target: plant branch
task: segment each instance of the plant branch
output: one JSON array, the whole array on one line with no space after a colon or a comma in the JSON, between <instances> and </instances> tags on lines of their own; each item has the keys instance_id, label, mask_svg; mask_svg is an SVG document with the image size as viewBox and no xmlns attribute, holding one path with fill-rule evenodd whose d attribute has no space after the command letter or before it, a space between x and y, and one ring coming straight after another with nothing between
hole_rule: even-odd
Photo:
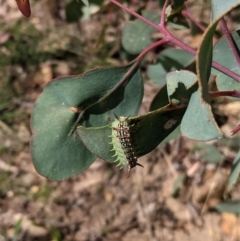
<instances>
[{"instance_id":1,"label":"plant branch","mask_svg":"<svg viewBox=\"0 0 240 241\"><path fill-rule=\"evenodd\" d=\"M239 124L231 131L231 135L233 135L237 133L239 130L240 132L240 124Z\"/></svg>"},{"instance_id":2,"label":"plant branch","mask_svg":"<svg viewBox=\"0 0 240 241\"><path fill-rule=\"evenodd\" d=\"M169 0L166 0L163 7L160 20L159 26L162 26L160 27L165 28L165 23L166 15L165 11L166 13L166 9L169 4Z\"/></svg>"},{"instance_id":3,"label":"plant branch","mask_svg":"<svg viewBox=\"0 0 240 241\"><path fill-rule=\"evenodd\" d=\"M152 44L140 53L137 58L137 61L140 63L147 53L159 46L164 44L170 41L167 40L169 39L163 38L165 39L162 39Z\"/></svg>"},{"instance_id":4,"label":"plant branch","mask_svg":"<svg viewBox=\"0 0 240 241\"><path fill-rule=\"evenodd\" d=\"M188 17L198 28L204 32L205 31L205 27L201 24L198 22L197 21L192 15L187 8L186 10L182 10L182 14L186 17Z\"/></svg>"},{"instance_id":5,"label":"plant branch","mask_svg":"<svg viewBox=\"0 0 240 241\"><path fill-rule=\"evenodd\" d=\"M223 17L220 21L221 26L224 33L230 46L230 47L237 62L238 66L240 66L240 57L238 52L236 48L236 46L232 37L227 26L226 22L224 18Z\"/></svg>"},{"instance_id":6,"label":"plant branch","mask_svg":"<svg viewBox=\"0 0 240 241\"><path fill-rule=\"evenodd\" d=\"M80 121L83 117L86 111L95 105L103 101L109 97L111 95L120 87L126 83L126 82L130 80L131 76L135 73L139 65L140 64L136 61L125 74L123 78L107 93L102 97L100 98L95 102L88 106L82 110L70 131L68 135L69 136L70 136L74 133L76 129L79 124Z\"/></svg>"},{"instance_id":7,"label":"plant branch","mask_svg":"<svg viewBox=\"0 0 240 241\"><path fill-rule=\"evenodd\" d=\"M188 17L199 29L203 32L207 29L200 23L195 19L189 10L187 6L187 3L185 3L185 7L187 8L182 10L182 14L186 17ZM217 40L217 39L214 35L213 38L214 42L218 41Z\"/></svg>"},{"instance_id":8,"label":"plant branch","mask_svg":"<svg viewBox=\"0 0 240 241\"><path fill-rule=\"evenodd\" d=\"M235 90L231 90L233 91L219 91L210 93L211 100L212 99L219 97L223 97L227 96L240 98L240 92Z\"/></svg>"},{"instance_id":9,"label":"plant branch","mask_svg":"<svg viewBox=\"0 0 240 241\"><path fill-rule=\"evenodd\" d=\"M145 23L150 26L154 28L159 31L161 31L161 28L156 24L147 19L135 12L130 9L117 1L118 0L110 0L111 2L119 7L125 11L129 13Z\"/></svg>"},{"instance_id":10,"label":"plant branch","mask_svg":"<svg viewBox=\"0 0 240 241\"><path fill-rule=\"evenodd\" d=\"M172 36L168 36L169 38L169 42L172 43L172 44L177 46L184 50L185 50L190 53L194 55L195 57L196 55L196 50L195 50L189 46L182 42L176 38Z\"/></svg>"},{"instance_id":11,"label":"plant branch","mask_svg":"<svg viewBox=\"0 0 240 241\"><path fill-rule=\"evenodd\" d=\"M164 34L166 42L170 42L196 56L196 51L189 46L185 44L173 36L165 27L166 26L158 25L157 25L147 19L123 5L116 0L110 0L112 3L118 6L125 11L131 14L140 20L157 30ZM238 82L240 82L240 75L239 75L235 73L218 63L214 61L213 60L212 65L213 67L225 74L234 79Z\"/></svg>"},{"instance_id":12,"label":"plant branch","mask_svg":"<svg viewBox=\"0 0 240 241\"><path fill-rule=\"evenodd\" d=\"M237 74L228 69L224 66L214 61L213 60L212 65L213 67L218 70L227 75L235 80L240 83L240 75Z\"/></svg>"}]
</instances>

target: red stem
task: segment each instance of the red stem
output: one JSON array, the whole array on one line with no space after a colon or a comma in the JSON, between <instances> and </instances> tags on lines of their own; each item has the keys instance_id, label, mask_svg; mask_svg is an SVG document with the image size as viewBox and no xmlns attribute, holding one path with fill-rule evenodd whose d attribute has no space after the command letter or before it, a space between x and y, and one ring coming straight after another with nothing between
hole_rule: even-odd
<instances>
[{"instance_id":1,"label":"red stem","mask_svg":"<svg viewBox=\"0 0 240 241\"><path fill-rule=\"evenodd\" d=\"M165 23L166 15L165 11L166 13L166 9L169 4L169 0L166 0L163 7L160 20L159 26L162 26L160 27L165 28Z\"/></svg>"},{"instance_id":2,"label":"red stem","mask_svg":"<svg viewBox=\"0 0 240 241\"><path fill-rule=\"evenodd\" d=\"M185 5L186 9L182 10L182 13L184 16L189 18L203 33L204 32L206 28L193 17L191 13L187 7L187 6L186 2ZM216 42L218 40L214 35L213 38L214 42Z\"/></svg>"},{"instance_id":3,"label":"red stem","mask_svg":"<svg viewBox=\"0 0 240 241\"><path fill-rule=\"evenodd\" d=\"M239 130L240 132L240 124L238 125L231 131L231 135L233 135L237 133Z\"/></svg>"},{"instance_id":4,"label":"red stem","mask_svg":"<svg viewBox=\"0 0 240 241\"><path fill-rule=\"evenodd\" d=\"M196 21L196 20L191 14L188 9L184 10L181 11L184 16L189 18L198 28L204 32L205 31L205 27L203 25Z\"/></svg>"},{"instance_id":5,"label":"red stem","mask_svg":"<svg viewBox=\"0 0 240 241\"><path fill-rule=\"evenodd\" d=\"M166 43L169 42L165 37L164 39L162 39L152 44L140 53L137 58L138 62L141 62L145 55L149 52L157 47Z\"/></svg>"},{"instance_id":6,"label":"red stem","mask_svg":"<svg viewBox=\"0 0 240 241\"><path fill-rule=\"evenodd\" d=\"M147 19L135 12L130 9L117 1L118 0L110 0L111 2L119 7L125 11L129 13L142 21L148 25L154 28L159 31L163 31L162 30L159 26Z\"/></svg>"},{"instance_id":7,"label":"red stem","mask_svg":"<svg viewBox=\"0 0 240 241\"><path fill-rule=\"evenodd\" d=\"M211 99L223 96L227 96L240 98L240 92L235 90L231 91L219 91L210 93L210 95Z\"/></svg>"}]
</instances>

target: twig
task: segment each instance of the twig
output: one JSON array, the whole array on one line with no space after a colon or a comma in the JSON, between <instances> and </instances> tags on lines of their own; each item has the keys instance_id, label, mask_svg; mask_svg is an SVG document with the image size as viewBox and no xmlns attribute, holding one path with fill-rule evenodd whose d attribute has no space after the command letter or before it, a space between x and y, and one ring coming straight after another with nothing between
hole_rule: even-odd
<instances>
[{"instance_id":1,"label":"twig","mask_svg":"<svg viewBox=\"0 0 240 241\"><path fill-rule=\"evenodd\" d=\"M228 96L232 97L236 97L240 98L240 92L235 90L231 90L233 91L219 91L210 93L210 95L211 99L219 97L223 96L222 97Z\"/></svg>"},{"instance_id":2,"label":"twig","mask_svg":"<svg viewBox=\"0 0 240 241\"><path fill-rule=\"evenodd\" d=\"M240 124L239 124L231 131L231 135L235 135L239 130L240 132Z\"/></svg>"},{"instance_id":3,"label":"twig","mask_svg":"<svg viewBox=\"0 0 240 241\"><path fill-rule=\"evenodd\" d=\"M162 26L160 27L165 28L165 23L166 15L165 11L166 13L166 9L169 4L169 0L166 0L163 7L161 16L159 26Z\"/></svg>"}]
</instances>

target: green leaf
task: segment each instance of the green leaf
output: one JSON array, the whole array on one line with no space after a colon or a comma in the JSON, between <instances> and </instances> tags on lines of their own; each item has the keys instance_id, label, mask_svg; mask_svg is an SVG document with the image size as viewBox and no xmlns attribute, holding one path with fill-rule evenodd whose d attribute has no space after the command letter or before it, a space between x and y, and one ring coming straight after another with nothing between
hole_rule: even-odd
<instances>
[{"instance_id":1,"label":"green leaf","mask_svg":"<svg viewBox=\"0 0 240 241\"><path fill-rule=\"evenodd\" d=\"M187 0L173 0L172 3L172 7L174 12L176 12L181 11L184 7L184 2Z\"/></svg>"},{"instance_id":2,"label":"green leaf","mask_svg":"<svg viewBox=\"0 0 240 241\"><path fill-rule=\"evenodd\" d=\"M229 91L233 90L240 91L240 83L230 77L229 77L226 75L218 75L216 79L216 82L218 90L223 91ZM236 101L240 101L240 99L236 97L230 97L226 96L227 99L230 99ZM236 73L239 74L240 74L240 70L239 68L232 71Z\"/></svg>"},{"instance_id":3,"label":"green leaf","mask_svg":"<svg viewBox=\"0 0 240 241\"><path fill-rule=\"evenodd\" d=\"M190 152L195 152L197 151L200 156L199 158L208 163L219 163L223 160L223 156L219 150L213 145L211 145L203 143L199 143L195 144L192 151Z\"/></svg>"},{"instance_id":4,"label":"green leaf","mask_svg":"<svg viewBox=\"0 0 240 241\"><path fill-rule=\"evenodd\" d=\"M89 1L87 0L81 0L88 8L89 6Z\"/></svg>"},{"instance_id":5,"label":"green leaf","mask_svg":"<svg viewBox=\"0 0 240 241\"><path fill-rule=\"evenodd\" d=\"M171 72L166 75L167 86L167 90L169 98L169 102L176 102L179 104L186 104L188 103L193 92L196 91L197 87L196 82L197 84L197 78L195 74L189 71L185 70L180 70L182 71L175 71Z\"/></svg>"},{"instance_id":6,"label":"green leaf","mask_svg":"<svg viewBox=\"0 0 240 241\"><path fill-rule=\"evenodd\" d=\"M163 87L155 97L151 105L151 110L155 110L162 107L167 105L170 102L175 105L186 104L189 102L191 95L194 91L196 91L197 86L196 83L197 83L196 76L195 74L189 71L183 70L179 71L175 71L171 72L166 75L167 84L168 85ZM163 144L174 138L180 133L179 128L176 128L176 129L162 140L161 144Z\"/></svg>"},{"instance_id":7,"label":"green leaf","mask_svg":"<svg viewBox=\"0 0 240 241\"><path fill-rule=\"evenodd\" d=\"M240 70L237 62L226 38L227 37L222 37L216 44L214 47L213 56L213 60L229 69L234 72L238 74L240 74ZM240 91L240 83L236 81L230 77L215 69L212 69L213 74L217 75L216 80L217 86L220 91L226 91L235 90ZM238 31L231 34L233 40L235 44L235 46L238 52L240 51L240 40L239 33L240 35L240 30L238 30ZM239 98L228 97L226 98L233 99L239 101Z\"/></svg>"},{"instance_id":8,"label":"green leaf","mask_svg":"<svg viewBox=\"0 0 240 241\"><path fill-rule=\"evenodd\" d=\"M23 217L20 217L16 224L15 223L14 230L14 238L15 240L20 233L22 228Z\"/></svg>"},{"instance_id":9,"label":"green leaf","mask_svg":"<svg viewBox=\"0 0 240 241\"><path fill-rule=\"evenodd\" d=\"M187 175L185 174L181 174L174 182L173 186L172 195L174 198L177 198L179 194L179 191L181 187L186 180L187 179Z\"/></svg>"},{"instance_id":10,"label":"green leaf","mask_svg":"<svg viewBox=\"0 0 240 241\"><path fill-rule=\"evenodd\" d=\"M66 96L62 96L62 98L50 98L50 93L55 91L46 91L44 92L37 101L33 111L32 122L32 127L33 137L31 141L31 151L34 165L38 173L52 180L61 180L75 175L89 167L95 161L95 156L86 149L77 135L68 136L71 130L71 128L74 124L77 116L67 108L64 103L68 102ZM58 103L62 100L63 107ZM45 97L46 102L42 101ZM71 103L71 96L70 98L69 97Z\"/></svg>"},{"instance_id":11,"label":"green leaf","mask_svg":"<svg viewBox=\"0 0 240 241\"><path fill-rule=\"evenodd\" d=\"M61 180L77 174L90 166L95 159L94 155L86 149L81 140L78 131L74 131L72 135L70 135L75 126L80 124L84 126L95 127L109 124L115 113L119 115L132 115L136 114L140 106L143 94L143 85L141 76L139 71L135 72L128 83L126 81L119 86L119 82L125 78L132 66L99 68L95 69L78 76L72 76L62 77L51 82L45 87L43 92L36 101L32 115L32 126L33 136L31 142L31 150L34 164L37 170L40 174L53 180Z\"/></svg>"},{"instance_id":12,"label":"green leaf","mask_svg":"<svg viewBox=\"0 0 240 241\"><path fill-rule=\"evenodd\" d=\"M232 138L223 139L218 143L222 146L226 146L232 150L234 151L238 151L239 150L240 142L240 136L236 135L237 136L233 136Z\"/></svg>"},{"instance_id":13,"label":"green leaf","mask_svg":"<svg viewBox=\"0 0 240 241\"><path fill-rule=\"evenodd\" d=\"M129 119L130 125L130 133L132 145L133 148L138 157L144 155L148 153L157 147L168 135L174 131L181 122L183 116L186 108L175 110L168 106L163 108L138 117Z\"/></svg>"},{"instance_id":14,"label":"green leaf","mask_svg":"<svg viewBox=\"0 0 240 241\"><path fill-rule=\"evenodd\" d=\"M175 70L179 70L184 68L188 66L194 61L195 57L191 54L183 50L179 49L170 48L161 52L157 60L157 62L158 63L149 65L148 68L147 73L150 79L156 83L163 85L166 83L165 78L166 73Z\"/></svg>"},{"instance_id":15,"label":"green leaf","mask_svg":"<svg viewBox=\"0 0 240 241\"><path fill-rule=\"evenodd\" d=\"M240 4L239 0L235 0L223 1L220 5L218 0L213 0L211 1L212 7L212 15L213 25L225 15L234 8L240 5ZM224 54L221 47L220 52L217 52L217 50L214 46L213 60L221 64L227 68L230 69L238 74L239 74L238 69L239 69L238 65L236 66L233 62L232 60L236 60L232 53L232 51L229 51L230 47L228 45L228 49L225 48L226 52L224 50ZM219 74L216 80L219 90L231 90L231 88L235 88L236 90L239 90L239 82L236 86L236 89L234 85L236 84L235 81L223 74ZM227 60L228 57L229 59L229 55L231 55L230 64ZM218 71L214 70L213 69L213 73L218 73ZM236 46L238 41L235 41ZM237 47L239 51L239 46L237 46Z\"/></svg>"},{"instance_id":16,"label":"green leaf","mask_svg":"<svg viewBox=\"0 0 240 241\"><path fill-rule=\"evenodd\" d=\"M224 202L220 203L215 206L215 209L220 212L224 212L231 213L240 214L240 200L236 200L234 201Z\"/></svg>"},{"instance_id":17,"label":"green leaf","mask_svg":"<svg viewBox=\"0 0 240 241\"><path fill-rule=\"evenodd\" d=\"M128 22L125 26L123 31L122 44L124 48L128 53L133 54L138 54L141 52L152 43L151 37L151 33L155 30L150 26L140 20L135 20L132 22ZM142 16L154 23L158 23L160 18L158 14L143 11Z\"/></svg>"},{"instance_id":18,"label":"green leaf","mask_svg":"<svg viewBox=\"0 0 240 241\"><path fill-rule=\"evenodd\" d=\"M130 131L131 141L132 147L137 157L139 157L151 151L173 131L180 123L185 109L175 110L166 107L156 111L140 116L133 118L129 118L128 121L130 128L129 133ZM78 132L82 139L86 147L92 152L99 157L109 162L114 162L117 157L113 157L113 145L111 144L112 140L111 136L112 134L111 126L107 125L99 128L86 128L82 126L78 127Z\"/></svg>"},{"instance_id":19,"label":"green leaf","mask_svg":"<svg viewBox=\"0 0 240 241\"><path fill-rule=\"evenodd\" d=\"M188 107L181 123L181 129L182 135L194 140L207 141L215 139L219 139L223 137L216 123L211 110L211 106L207 103L203 101L202 101L199 90L192 94Z\"/></svg>"},{"instance_id":20,"label":"green leaf","mask_svg":"<svg viewBox=\"0 0 240 241\"><path fill-rule=\"evenodd\" d=\"M189 29L189 25L185 17L185 15L184 17L181 13L177 13L175 14L171 14L167 19L167 20L172 27L172 28L176 30L180 30Z\"/></svg>"},{"instance_id":21,"label":"green leaf","mask_svg":"<svg viewBox=\"0 0 240 241\"><path fill-rule=\"evenodd\" d=\"M166 8L167 20L170 25L177 30L190 28L189 27L188 23L185 17L182 13L182 9L184 8L184 0L173 0L170 5Z\"/></svg>"},{"instance_id":22,"label":"green leaf","mask_svg":"<svg viewBox=\"0 0 240 241\"><path fill-rule=\"evenodd\" d=\"M161 9L164 5L165 1L166 0L158 0L158 3Z\"/></svg>"},{"instance_id":23,"label":"green leaf","mask_svg":"<svg viewBox=\"0 0 240 241\"><path fill-rule=\"evenodd\" d=\"M175 71L168 73L165 77L167 81L167 85L161 88L157 95L154 98L151 105L150 109L151 111L156 110L165 106L170 102L173 101L177 101L177 102L182 104L182 103L186 104L189 100L191 95L194 91L196 91L197 86L196 85L196 78L197 78L195 74L189 71L183 70L179 71Z\"/></svg>"},{"instance_id":24,"label":"green leaf","mask_svg":"<svg viewBox=\"0 0 240 241\"><path fill-rule=\"evenodd\" d=\"M66 5L65 10L66 17L66 21L69 23L77 22L80 18L82 16L82 12L81 7L82 7L82 3L76 0L73 0L71 1Z\"/></svg>"},{"instance_id":25,"label":"green leaf","mask_svg":"<svg viewBox=\"0 0 240 241\"><path fill-rule=\"evenodd\" d=\"M83 142L88 149L93 153L100 158L109 162L114 162L116 158L117 157L113 157L113 151L112 153L113 146L111 143L111 136L112 134L111 125L101 127L97 128L88 128L81 126L79 126L77 130Z\"/></svg>"},{"instance_id":26,"label":"green leaf","mask_svg":"<svg viewBox=\"0 0 240 241\"><path fill-rule=\"evenodd\" d=\"M230 176L228 182L228 188L226 189L231 190L233 186L233 184L234 186L237 182L239 178L240 168L240 151L239 151L234 160L231 171Z\"/></svg>"},{"instance_id":27,"label":"green leaf","mask_svg":"<svg viewBox=\"0 0 240 241\"><path fill-rule=\"evenodd\" d=\"M170 71L169 69L169 71L165 69L163 65L159 63L155 63L157 64L152 64L148 66L147 70L147 74L150 80L154 81L153 82L158 84L162 86L166 84L165 75L166 73Z\"/></svg>"},{"instance_id":28,"label":"green leaf","mask_svg":"<svg viewBox=\"0 0 240 241\"><path fill-rule=\"evenodd\" d=\"M180 124L176 129L167 136L160 144L161 145L163 145L176 138L181 135L180 126Z\"/></svg>"},{"instance_id":29,"label":"green leaf","mask_svg":"<svg viewBox=\"0 0 240 241\"><path fill-rule=\"evenodd\" d=\"M152 102L150 107L150 111L153 111L163 107L169 104L169 102L167 90L167 86L165 84L159 91L155 97L154 98Z\"/></svg>"},{"instance_id":30,"label":"green leaf","mask_svg":"<svg viewBox=\"0 0 240 241\"><path fill-rule=\"evenodd\" d=\"M219 0L212 0L211 3L212 12L211 17L212 17L212 21L214 21L218 20L225 15L234 8L240 5L240 4L239 0L235 0L221 1L221 3L220 4Z\"/></svg>"},{"instance_id":31,"label":"green leaf","mask_svg":"<svg viewBox=\"0 0 240 241\"><path fill-rule=\"evenodd\" d=\"M207 28L203 36L203 40L197 52L196 64L198 80L202 99L208 103L210 103L210 98L208 88L208 83L211 71L212 61L212 44L213 38L217 24L217 21L216 23Z\"/></svg>"}]
</instances>

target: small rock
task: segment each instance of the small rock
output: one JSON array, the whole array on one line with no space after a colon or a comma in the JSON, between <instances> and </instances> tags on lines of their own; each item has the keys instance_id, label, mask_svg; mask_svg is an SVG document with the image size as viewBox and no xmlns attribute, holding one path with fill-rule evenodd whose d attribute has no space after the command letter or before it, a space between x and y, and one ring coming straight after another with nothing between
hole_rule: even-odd
<instances>
[{"instance_id":1,"label":"small rock","mask_svg":"<svg viewBox=\"0 0 240 241\"><path fill-rule=\"evenodd\" d=\"M22 141L24 143L28 143L30 138L30 133L26 126L24 125L26 124L20 124L17 135L21 142Z\"/></svg>"}]
</instances>

